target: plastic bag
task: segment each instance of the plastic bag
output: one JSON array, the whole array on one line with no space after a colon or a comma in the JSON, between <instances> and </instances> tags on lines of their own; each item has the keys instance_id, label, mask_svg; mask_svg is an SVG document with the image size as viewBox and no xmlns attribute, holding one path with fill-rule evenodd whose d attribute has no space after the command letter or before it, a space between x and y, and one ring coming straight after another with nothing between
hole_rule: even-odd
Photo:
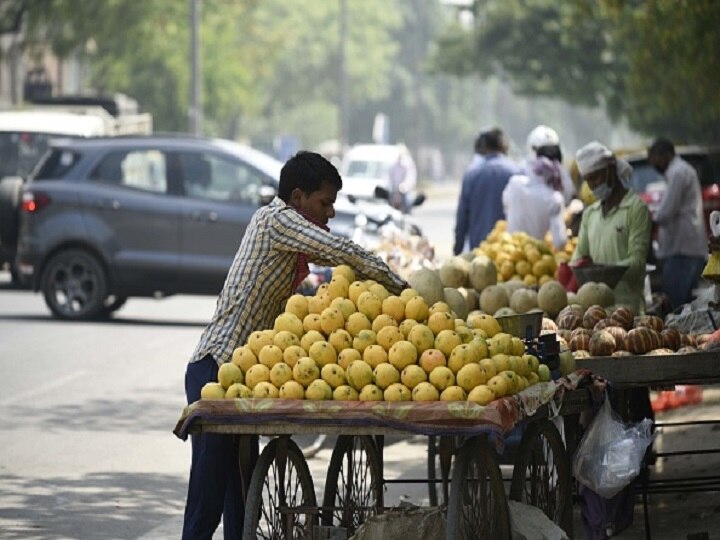
<instances>
[{"instance_id":1,"label":"plastic bag","mask_svg":"<svg viewBox=\"0 0 720 540\"><path fill-rule=\"evenodd\" d=\"M651 444L653 437L651 430L653 421L647 418L636 424L625 424L614 412L606 395L605 401L582 438L573 460L573 474L579 482L605 498L611 498L629 484L640 472L643 458L647 447Z\"/></svg>"}]
</instances>

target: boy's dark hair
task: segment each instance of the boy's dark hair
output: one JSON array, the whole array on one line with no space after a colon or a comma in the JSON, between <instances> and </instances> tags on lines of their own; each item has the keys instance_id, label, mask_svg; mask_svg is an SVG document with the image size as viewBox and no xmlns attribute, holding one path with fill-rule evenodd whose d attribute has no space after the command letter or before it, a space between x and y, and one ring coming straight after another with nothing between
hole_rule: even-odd
<instances>
[{"instance_id":1,"label":"boy's dark hair","mask_svg":"<svg viewBox=\"0 0 720 540\"><path fill-rule=\"evenodd\" d=\"M307 194L320 190L323 183L329 183L336 187L339 191L342 187L342 180L335 166L320 154L307 151L299 151L285 163L281 170L279 184L278 197L288 203L292 192L297 187Z\"/></svg>"},{"instance_id":2,"label":"boy's dark hair","mask_svg":"<svg viewBox=\"0 0 720 540\"><path fill-rule=\"evenodd\" d=\"M674 155L675 151L674 144L669 139L665 138L657 138L650 147L648 151L648 155Z\"/></svg>"}]
</instances>

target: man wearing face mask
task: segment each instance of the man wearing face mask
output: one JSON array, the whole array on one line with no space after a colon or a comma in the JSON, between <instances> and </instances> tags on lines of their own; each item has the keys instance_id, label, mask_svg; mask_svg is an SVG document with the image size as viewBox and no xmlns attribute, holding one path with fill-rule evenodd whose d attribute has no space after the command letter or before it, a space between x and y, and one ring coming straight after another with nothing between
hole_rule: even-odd
<instances>
[{"instance_id":1,"label":"man wearing face mask","mask_svg":"<svg viewBox=\"0 0 720 540\"><path fill-rule=\"evenodd\" d=\"M670 298L672 309L691 301L693 289L698 286L701 272L704 265L707 251L707 238L704 219L701 191L697 173L691 165L675 154L674 145L669 139L660 138L655 140L648 150L649 163L667 180L667 187L661 204L654 216L654 221L659 224L658 235L658 257L662 262L662 290Z\"/></svg>"},{"instance_id":2,"label":"man wearing face mask","mask_svg":"<svg viewBox=\"0 0 720 540\"><path fill-rule=\"evenodd\" d=\"M626 161L616 158L612 152L599 142L594 141L579 149L576 155L578 169L597 200L584 211L578 237L578 242L571 264L587 258L596 264L628 265L628 269L614 289L616 304L630 306L638 315L645 313L644 292L645 269L650 242L651 219L646 204L628 188L632 168Z\"/></svg>"}]
</instances>

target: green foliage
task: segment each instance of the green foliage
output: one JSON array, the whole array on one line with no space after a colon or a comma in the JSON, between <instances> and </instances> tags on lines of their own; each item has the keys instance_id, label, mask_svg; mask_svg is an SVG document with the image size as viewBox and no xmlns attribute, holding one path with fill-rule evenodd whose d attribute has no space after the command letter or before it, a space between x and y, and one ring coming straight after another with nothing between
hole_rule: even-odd
<instances>
[{"instance_id":1,"label":"green foliage","mask_svg":"<svg viewBox=\"0 0 720 540\"><path fill-rule=\"evenodd\" d=\"M474 28L459 35L457 27L451 28L440 37L434 61L435 68L458 75L478 73L485 77L499 76L508 80L515 91L521 95L557 97L572 104L591 106L602 105L613 118L627 118L630 126L649 135L664 134L679 140L704 142L719 138L720 102L717 98L717 75L720 64L720 3L712 0L639 0L622 2L618 0L571 0L563 3L552 0L476 0L474 10L476 23Z\"/></svg>"}]
</instances>

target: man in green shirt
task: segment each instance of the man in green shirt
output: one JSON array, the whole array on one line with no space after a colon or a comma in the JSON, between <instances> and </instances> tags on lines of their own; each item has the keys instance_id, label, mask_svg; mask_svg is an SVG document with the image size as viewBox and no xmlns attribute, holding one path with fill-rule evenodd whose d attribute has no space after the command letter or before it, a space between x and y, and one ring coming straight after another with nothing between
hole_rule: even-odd
<instances>
[{"instance_id":1,"label":"man in green shirt","mask_svg":"<svg viewBox=\"0 0 720 540\"><path fill-rule=\"evenodd\" d=\"M628 265L628 269L614 289L616 304L629 305L638 315L644 313L644 284L647 257L650 243L651 218L647 207L643 201L628 188L632 168L626 161L616 158L610 150L598 142L594 141L581 148L576 155L578 169L597 200L584 211L578 237L578 243L571 262L588 257L596 264Z\"/></svg>"}]
</instances>

